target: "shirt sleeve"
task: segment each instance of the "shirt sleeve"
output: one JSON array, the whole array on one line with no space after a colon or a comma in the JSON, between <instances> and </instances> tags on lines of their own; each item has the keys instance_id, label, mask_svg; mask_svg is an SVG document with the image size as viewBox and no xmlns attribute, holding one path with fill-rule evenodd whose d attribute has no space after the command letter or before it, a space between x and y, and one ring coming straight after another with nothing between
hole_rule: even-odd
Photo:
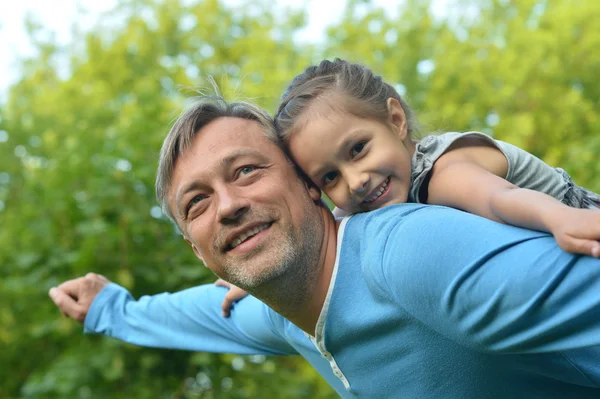
<instances>
[{"instance_id":1,"label":"shirt sleeve","mask_svg":"<svg viewBox=\"0 0 600 399\"><path fill-rule=\"evenodd\" d=\"M280 355L297 354L291 345L274 329L269 308L256 298L249 296L238 302L228 318L221 316L221 304L227 289L211 285L199 286L175 293L166 293L150 296L144 296L136 301L127 290L117 284L111 283L104 287L94 300L84 322L84 332L89 333L102 334L133 344L145 346L222 353Z\"/></svg>"},{"instance_id":2,"label":"shirt sleeve","mask_svg":"<svg viewBox=\"0 0 600 399\"><path fill-rule=\"evenodd\" d=\"M508 353L538 353L567 350L600 345L600 259L569 254L559 248L552 237L546 234L504 225L473 215L443 207L424 207L396 221L389 235L382 256L382 283L394 298L409 314L439 333L461 344L483 352Z\"/></svg>"}]
</instances>

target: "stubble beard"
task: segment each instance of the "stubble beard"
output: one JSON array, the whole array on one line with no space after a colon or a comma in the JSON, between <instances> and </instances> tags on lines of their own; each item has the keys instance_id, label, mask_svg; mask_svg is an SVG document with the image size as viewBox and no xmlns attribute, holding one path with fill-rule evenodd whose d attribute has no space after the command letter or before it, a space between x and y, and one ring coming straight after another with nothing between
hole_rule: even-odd
<instances>
[{"instance_id":1,"label":"stubble beard","mask_svg":"<svg viewBox=\"0 0 600 399\"><path fill-rule=\"evenodd\" d=\"M268 258L262 259L252 259L252 254L238 259L228 259L224 266L223 270L227 270L226 280L244 289L270 306L284 316L303 306L309 299L319 274L318 266L323 232L322 226L323 222L318 216L318 212L307 210L307 216L297 232L288 224L278 226L285 235L276 242L264 243L272 249L257 248L257 252L268 250Z\"/></svg>"}]
</instances>

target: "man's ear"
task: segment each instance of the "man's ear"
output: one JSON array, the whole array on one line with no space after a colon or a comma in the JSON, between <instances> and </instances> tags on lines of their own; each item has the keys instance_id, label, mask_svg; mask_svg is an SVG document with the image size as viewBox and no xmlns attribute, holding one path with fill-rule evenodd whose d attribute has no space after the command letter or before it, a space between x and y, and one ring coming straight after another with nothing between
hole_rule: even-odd
<instances>
[{"instance_id":1,"label":"man's ear","mask_svg":"<svg viewBox=\"0 0 600 399\"><path fill-rule=\"evenodd\" d=\"M387 99L388 122L392 125L395 132L401 140L406 140L408 133L408 128L405 113L401 105L397 99L391 97Z\"/></svg>"},{"instance_id":2,"label":"man's ear","mask_svg":"<svg viewBox=\"0 0 600 399\"><path fill-rule=\"evenodd\" d=\"M317 201L321 199L321 190L315 185L310 181L305 180L305 184L306 186L310 196L313 201Z\"/></svg>"},{"instance_id":3,"label":"man's ear","mask_svg":"<svg viewBox=\"0 0 600 399\"><path fill-rule=\"evenodd\" d=\"M192 247L194 253L198 259L199 259L206 265L201 253L197 247L186 237L184 237L185 241Z\"/></svg>"}]
</instances>

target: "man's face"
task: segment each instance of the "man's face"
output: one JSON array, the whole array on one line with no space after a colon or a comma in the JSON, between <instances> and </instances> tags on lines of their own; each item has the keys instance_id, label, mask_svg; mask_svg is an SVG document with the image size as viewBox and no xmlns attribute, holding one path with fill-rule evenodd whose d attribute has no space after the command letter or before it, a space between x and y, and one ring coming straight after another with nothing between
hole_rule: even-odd
<instances>
[{"instance_id":1,"label":"man's face","mask_svg":"<svg viewBox=\"0 0 600 399\"><path fill-rule=\"evenodd\" d=\"M207 125L198 132L191 146L178 159L173 172L169 196L169 206L185 236L199 258L220 277L245 289L251 289L283 275L288 268L298 263L307 251L317 251L323 235L323 226L316 202L321 194L316 189L308 188L297 174L293 165L276 145L267 139L258 123L240 118L223 117Z\"/></svg>"}]
</instances>

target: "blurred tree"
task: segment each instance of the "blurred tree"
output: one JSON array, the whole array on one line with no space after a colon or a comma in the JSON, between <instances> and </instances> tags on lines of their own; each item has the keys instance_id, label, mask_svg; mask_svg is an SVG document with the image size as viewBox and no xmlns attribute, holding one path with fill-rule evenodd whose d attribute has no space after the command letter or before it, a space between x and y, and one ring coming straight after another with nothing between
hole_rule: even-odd
<instances>
[{"instance_id":1,"label":"blurred tree","mask_svg":"<svg viewBox=\"0 0 600 399\"><path fill-rule=\"evenodd\" d=\"M302 12L276 16L266 3L249 2L233 10L217 1L186 2L174 1L124 1L104 19L104 24L80 35L71 48L61 49L48 39L34 22L29 23L30 34L39 54L23 63L23 79L11 88L8 102L3 106L0 132L0 235L2 282L0 286L0 341L4 345L0 355L0 397L63 398L131 398L170 397L237 398L262 397L331 398L331 390L302 359L271 359L142 349L107 339L84 337L79 326L66 319L61 319L47 298L47 290L61 281L94 270L131 289L135 295L171 291L214 280L162 216L154 198L154 177L159 147L171 123L194 90L183 87L207 87L206 74L216 76L224 93L241 92L271 110L293 70L309 63L310 47L298 49L293 43L292 33L304 25ZM67 76L59 74L67 67Z\"/></svg>"},{"instance_id":2,"label":"blurred tree","mask_svg":"<svg viewBox=\"0 0 600 399\"><path fill-rule=\"evenodd\" d=\"M444 32L438 39L440 50L434 60L436 69L429 77L429 87L423 113L429 121L437 120L445 129L460 130L481 130L526 149L552 165L566 168L578 183L596 191L600 191L598 155L600 151L600 87L596 76L600 66L600 55L596 50L600 42L600 33L597 28L600 18L600 3L593 1L530 0L524 1L488 0L476 2L467 0L454 2L454 20L449 24L455 28Z\"/></svg>"},{"instance_id":3,"label":"blurred tree","mask_svg":"<svg viewBox=\"0 0 600 399\"><path fill-rule=\"evenodd\" d=\"M441 32L447 29L443 21L435 21L429 10L431 5L429 1L415 0L407 0L397 7L397 15L393 15L367 1L351 0L339 24L329 27L325 48L326 58L338 57L365 64L383 76L384 80L393 85L402 96L406 98L415 109L422 109L429 84L426 77L419 73L424 68L429 68L433 63L432 59L438 50L436 42Z\"/></svg>"},{"instance_id":4,"label":"blurred tree","mask_svg":"<svg viewBox=\"0 0 600 399\"><path fill-rule=\"evenodd\" d=\"M350 0L341 20L330 27L324 41L315 46L297 41L296 34L306 24L303 12L273 10L269 2L245 2L233 9L216 0L126 0L89 31L74 30L77 38L69 48L58 48L32 20L27 24L38 55L23 62L22 79L12 87L6 104L0 104L0 283L0 397L47 398L258 398L332 398L336 396L304 361L294 358L246 357L137 348L108 339L82 336L80 326L59 316L46 294L49 286L94 270L129 288L136 296L180 289L214 280L160 213L153 196L154 175L159 147L171 123L197 87L207 88L206 75L213 75L226 96L250 99L272 111L290 78L312 63L337 56L365 63L384 76L415 107L426 132L480 130L520 146L570 172L578 183L600 192L598 155L600 151L599 118L600 86L595 75L600 66L599 43L600 4L589 0L511 0L449 1L441 12L437 2L405 0L395 13L389 13L366 1Z\"/></svg>"}]
</instances>

